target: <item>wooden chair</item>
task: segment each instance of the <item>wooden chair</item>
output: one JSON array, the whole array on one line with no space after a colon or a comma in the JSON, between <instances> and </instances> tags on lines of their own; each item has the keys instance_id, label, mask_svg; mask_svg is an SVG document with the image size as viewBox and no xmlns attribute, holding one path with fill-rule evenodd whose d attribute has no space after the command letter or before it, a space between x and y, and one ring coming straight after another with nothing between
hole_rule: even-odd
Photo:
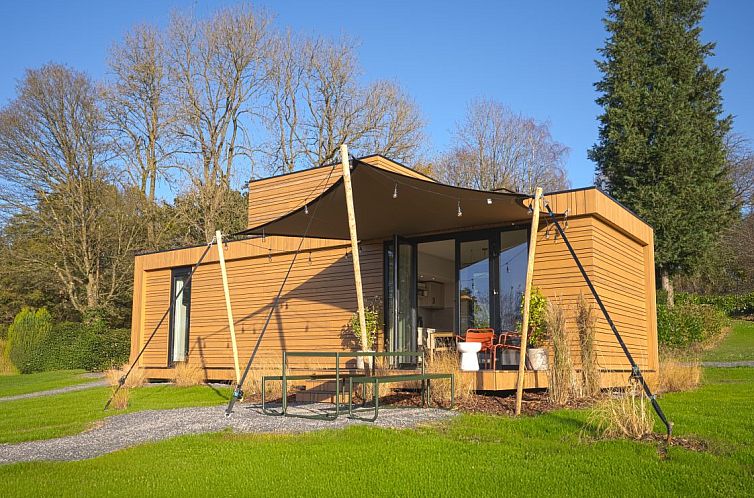
<instances>
[{"instance_id":1,"label":"wooden chair","mask_svg":"<svg viewBox=\"0 0 754 498\"><path fill-rule=\"evenodd\" d=\"M477 342L482 344L480 352L489 354L490 358L491 369L495 370L495 333L493 328L482 328L476 329L472 328L466 330L465 336L456 336L457 341L462 342Z\"/></svg>"}]
</instances>

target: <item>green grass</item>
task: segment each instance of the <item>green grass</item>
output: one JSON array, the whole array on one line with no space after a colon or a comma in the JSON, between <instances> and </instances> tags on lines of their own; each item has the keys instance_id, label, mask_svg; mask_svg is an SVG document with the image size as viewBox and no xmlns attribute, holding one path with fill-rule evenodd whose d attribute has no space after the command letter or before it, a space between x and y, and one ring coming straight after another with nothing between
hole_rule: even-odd
<instances>
[{"instance_id":1,"label":"green grass","mask_svg":"<svg viewBox=\"0 0 754 498\"><path fill-rule=\"evenodd\" d=\"M754 322L746 321L735 321L730 332L718 347L712 350L705 352L702 356L702 361L735 361L754 360Z\"/></svg>"},{"instance_id":2,"label":"green grass","mask_svg":"<svg viewBox=\"0 0 754 498\"><path fill-rule=\"evenodd\" d=\"M0 406L0 443L10 443L58 437L78 433L86 429L95 421L114 414L150 409L162 409L192 406L206 406L226 403L230 394L230 388L216 390L207 386L180 388L167 385L140 388L131 391L129 409L122 411L109 410L104 412L103 407L111 392L109 388L97 388L51 396L4 402Z\"/></svg>"},{"instance_id":3,"label":"green grass","mask_svg":"<svg viewBox=\"0 0 754 498\"><path fill-rule=\"evenodd\" d=\"M83 383L95 381L95 379L82 376L85 370L72 370L68 371L56 371L27 374L6 375L0 376L0 397L10 396L35 392L58 388Z\"/></svg>"},{"instance_id":4,"label":"green grass","mask_svg":"<svg viewBox=\"0 0 754 498\"><path fill-rule=\"evenodd\" d=\"M338 431L283 436L237 435L229 433L189 436L128 449L91 460L67 463L27 463L0 467L0 477L6 496L36 496L52 492L62 496L130 496L137 493L153 496L196 496L231 492L235 495L294 495L483 496L516 494L531 495L709 495L754 496L754 368L706 370L704 385L696 391L665 396L660 401L681 435L694 434L712 441L711 451L700 453L672 447L666 460L658 454L657 445L627 441L594 441L586 411L560 411L536 417L520 418L466 415L438 428L396 431L360 426Z\"/></svg>"}]
</instances>

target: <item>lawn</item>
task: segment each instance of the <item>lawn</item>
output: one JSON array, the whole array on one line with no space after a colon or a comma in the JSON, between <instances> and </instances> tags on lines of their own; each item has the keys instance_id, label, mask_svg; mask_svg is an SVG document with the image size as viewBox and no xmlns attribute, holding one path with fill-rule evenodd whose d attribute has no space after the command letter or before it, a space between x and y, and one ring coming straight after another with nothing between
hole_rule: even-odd
<instances>
[{"instance_id":1,"label":"lawn","mask_svg":"<svg viewBox=\"0 0 754 498\"><path fill-rule=\"evenodd\" d=\"M69 371L57 371L28 374L24 374L6 375L0 376L0 397L10 396L64 387L81 383L92 382L96 380L92 378L83 376L84 370L71 370Z\"/></svg>"},{"instance_id":2,"label":"lawn","mask_svg":"<svg viewBox=\"0 0 754 498\"><path fill-rule=\"evenodd\" d=\"M743 361L747 360L754 361L754 322L748 321L735 321L730 332L719 346L709 351L705 352L702 356L702 361Z\"/></svg>"},{"instance_id":3,"label":"lawn","mask_svg":"<svg viewBox=\"0 0 754 498\"><path fill-rule=\"evenodd\" d=\"M239 495L438 495L545 495L754 495L754 368L706 370L704 385L697 391L667 395L660 401L681 435L695 434L711 442L711 451L700 453L673 447L664 460L654 444L625 441L595 441L586 411L562 411L522 419L464 414L451 423L434 428L398 431L362 427L302 435L279 436L239 435L228 433L189 436L128 449L91 460L67 463L29 463L0 467L0 476L6 496L36 496L54 491L61 496L99 495L130 496L136 493L161 496L214 495L228 492Z\"/></svg>"},{"instance_id":4,"label":"lawn","mask_svg":"<svg viewBox=\"0 0 754 498\"><path fill-rule=\"evenodd\" d=\"M9 443L58 437L78 433L90 426L92 422L110 415L125 412L110 410L104 412L103 407L111 392L109 388L103 387L51 396L4 402L0 406L0 443ZM207 386L181 388L166 385L139 388L132 391L128 412L149 409L162 409L192 406L206 406L226 403L230 394L230 388L217 389Z\"/></svg>"}]
</instances>

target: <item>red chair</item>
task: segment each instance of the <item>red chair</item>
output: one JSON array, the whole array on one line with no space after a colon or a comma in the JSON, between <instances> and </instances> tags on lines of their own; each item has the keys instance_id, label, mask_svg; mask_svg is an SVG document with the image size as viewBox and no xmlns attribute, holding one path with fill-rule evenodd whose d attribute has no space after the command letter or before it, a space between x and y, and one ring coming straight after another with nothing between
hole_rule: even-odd
<instances>
[{"instance_id":1,"label":"red chair","mask_svg":"<svg viewBox=\"0 0 754 498\"><path fill-rule=\"evenodd\" d=\"M513 331L502 331L499 335L497 339L497 343L493 346L493 356L496 357L497 355L497 350L500 349L504 350L506 349L520 351L521 349L520 343L521 337L520 333ZM517 340L518 345L512 344L513 340Z\"/></svg>"},{"instance_id":2,"label":"red chair","mask_svg":"<svg viewBox=\"0 0 754 498\"><path fill-rule=\"evenodd\" d=\"M457 341L462 342L477 342L482 344L480 353L488 353L491 359L490 362L492 370L495 370L495 333L493 328L483 328L473 329L467 329L464 336L456 336Z\"/></svg>"}]
</instances>

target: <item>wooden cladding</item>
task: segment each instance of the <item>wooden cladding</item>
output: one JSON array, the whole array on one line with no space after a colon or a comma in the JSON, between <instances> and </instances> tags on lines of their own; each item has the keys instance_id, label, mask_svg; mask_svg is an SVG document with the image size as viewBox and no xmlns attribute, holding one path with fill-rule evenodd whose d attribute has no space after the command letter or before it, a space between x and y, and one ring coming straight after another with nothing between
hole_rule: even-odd
<instances>
[{"instance_id":1,"label":"wooden cladding","mask_svg":"<svg viewBox=\"0 0 754 498\"><path fill-rule=\"evenodd\" d=\"M610 224L595 216L581 216L570 219L566 234L633 357L642 369L655 370L657 366L656 313L653 272L654 264L653 253L632 237L616 229ZM630 370L630 366L617 340L598 307L562 239L555 236L555 228L542 225L539 230L534 282L547 298L558 301L566 310L569 336L574 363L579 366L578 334L575 325L576 303L580 293L592 304L596 325L596 348L599 368L607 370Z\"/></svg>"},{"instance_id":2,"label":"wooden cladding","mask_svg":"<svg viewBox=\"0 0 754 498\"><path fill-rule=\"evenodd\" d=\"M653 236L651 227L595 188L544 195L545 199L560 218L567 211L567 235L632 354L643 370L657 370L657 348ZM349 243L334 240L306 239L259 349L260 363L279 363L282 351L309 350L339 351L357 348L357 340L347 327L357 307ZM294 237L260 237L228 243L225 254L241 364L246 362L259 337L273 301L301 239ZM596 349L600 369L625 373L631 368L563 242L544 214L537 234L538 242L533 283L550 299L557 300L566 308L574 362L579 367L578 339L573 318L579 293L593 303L597 322ZM199 364L219 378L232 378L232 354L216 247L212 248L193 278L189 338L189 361ZM144 345L169 306L171 268L196 264L206 245L140 256L136 258L133 296L132 359ZM323 167L250 183L249 227L270 221L300 207L341 178L339 168ZM365 300L383 299L383 241L361 243L361 263ZM163 372L168 379L168 319L163 321L139 363L150 372ZM361 159L381 168L426 179L422 175L378 155Z\"/></svg>"},{"instance_id":3,"label":"wooden cladding","mask_svg":"<svg viewBox=\"0 0 754 498\"><path fill-rule=\"evenodd\" d=\"M308 250L299 254L260 347L260 359L279 360L282 350L335 350L354 349L356 339L347 327L356 306L350 250L340 244ZM280 286L295 253L243 249L244 241L228 243L227 270L240 358L246 361L258 339ZM189 361L195 362L208 369L225 368L233 361L219 265L214 257L197 269L192 281L191 312L189 336ZM141 328L138 335L140 345L144 344L169 305L170 285L170 269L144 269L143 278L146 300ZM364 292L367 299L382 296L382 244L371 244L362 246ZM141 360L141 367L167 367L168 325L166 320L154 336ZM173 255L177 261L186 261L181 256ZM276 239L266 238L267 242L275 243ZM289 246L295 241L288 239Z\"/></svg>"}]
</instances>

